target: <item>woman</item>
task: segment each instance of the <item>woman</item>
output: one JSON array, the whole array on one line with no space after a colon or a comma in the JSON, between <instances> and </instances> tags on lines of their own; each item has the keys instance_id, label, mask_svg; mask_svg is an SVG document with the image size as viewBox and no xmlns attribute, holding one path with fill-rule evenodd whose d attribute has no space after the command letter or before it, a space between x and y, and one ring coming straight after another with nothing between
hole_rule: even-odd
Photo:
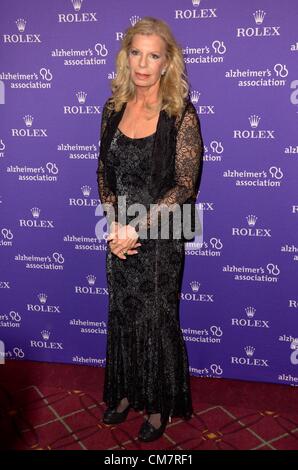
<instances>
[{"instance_id":1,"label":"woman","mask_svg":"<svg viewBox=\"0 0 298 470\"><path fill-rule=\"evenodd\" d=\"M117 57L117 76L112 83L112 97L105 103L102 114L100 155L97 173L99 196L109 223L108 247L106 261L107 281L109 293L109 310L105 378L103 400L109 405L102 418L105 424L116 424L125 420L130 409L145 410L150 416L141 426L138 437L143 441L153 441L162 435L170 416L179 416L189 420L193 412L191 396L188 359L179 321L178 300L185 253L183 235L175 238L172 224L167 238L161 238L160 220L162 209L190 204L193 210L197 192L196 187L203 154L203 146L199 119L189 97L189 90L182 52L166 23L151 17L145 17L127 30ZM145 210L137 219L125 209L141 203ZM126 208L118 202L124 195L126 199ZM174 211L168 217L172 223Z\"/></svg>"}]
</instances>

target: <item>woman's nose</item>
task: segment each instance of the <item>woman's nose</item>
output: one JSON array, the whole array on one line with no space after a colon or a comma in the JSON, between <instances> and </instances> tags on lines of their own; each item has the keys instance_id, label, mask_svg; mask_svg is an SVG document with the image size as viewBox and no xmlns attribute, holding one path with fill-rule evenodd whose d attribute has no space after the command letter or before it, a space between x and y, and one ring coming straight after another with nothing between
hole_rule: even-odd
<instances>
[{"instance_id":1,"label":"woman's nose","mask_svg":"<svg viewBox=\"0 0 298 470\"><path fill-rule=\"evenodd\" d=\"M140 66L144 66L142 67L146 66L146 57L142 55L141 54L140 61Z\"/></svg>"}]
</instances>

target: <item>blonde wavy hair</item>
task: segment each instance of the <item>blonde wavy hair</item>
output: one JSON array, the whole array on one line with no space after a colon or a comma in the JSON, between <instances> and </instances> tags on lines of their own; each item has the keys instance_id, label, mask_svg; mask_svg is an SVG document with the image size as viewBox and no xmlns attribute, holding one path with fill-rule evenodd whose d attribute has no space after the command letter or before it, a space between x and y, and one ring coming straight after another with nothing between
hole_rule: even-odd
<instances>
[{"instance_id":1,"label":"blonde wavy hair","mask_svg":"<svg viewBox=\"0 0 298 470\"><path fill-rule=\"evenodd\" d=\"M130 76L130 72L128 62L128 56L134 35L137 34L150 35L155 34L161 37L165 41L166 47L166 57L168 64L165 74L160 76L159 99L161 106L161 110L165 110L169 116L177 116L181 115L185 102L186 97L189 95L189 85L181 46L176 41L168 25L162 20L147 16L140 20L133 26L126 29L124 37L122 41L121 48L116 57L116 69L117 77L111 81L112 96L109 101L109 106L116 111L119 111L124 103L132 99L135 95L135 86Z\"/></svg>"}]
</instances>

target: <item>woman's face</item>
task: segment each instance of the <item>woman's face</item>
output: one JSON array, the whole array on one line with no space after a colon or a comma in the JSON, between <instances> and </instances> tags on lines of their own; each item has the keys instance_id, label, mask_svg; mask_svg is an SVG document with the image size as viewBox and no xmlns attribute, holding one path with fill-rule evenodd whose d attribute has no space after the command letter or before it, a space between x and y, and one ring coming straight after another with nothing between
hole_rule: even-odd
<instances>
[{"instance_id":1,"label":"woman's face","mask_svg":"<svg viewBox=\"0 0 298 470\"><path fill-rule=\"evenodd\" d=\"M159 36L154 34L150 35L135 34L133 38L131 46L128 52L128 61L132 80L136 86L145 87L151 86L157 83L160 79L162 70L166 68L167 61L166 58L166 46L164 40Z\"/></svg>"}]
</instances>

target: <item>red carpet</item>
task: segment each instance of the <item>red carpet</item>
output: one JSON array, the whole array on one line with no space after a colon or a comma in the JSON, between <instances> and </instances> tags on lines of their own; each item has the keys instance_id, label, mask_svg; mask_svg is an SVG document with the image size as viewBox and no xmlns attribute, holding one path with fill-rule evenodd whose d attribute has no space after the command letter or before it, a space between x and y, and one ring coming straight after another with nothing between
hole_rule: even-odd
<instances>
[{"instance_id":1,"label":"red carpet","mask_svg":"<svg viewBox=\"0 0 298 470\"><path fill-rule=\"evenodd\" d=\"M126 422L116 426L108 426L101 422L101 418L106 405L101 401L104 369L84 366L18 361L8 361L0 367L1 378L0 450L42 449L117 450L155 449L172 450L294 450L298 450L298 400L296 387L222 379L192 378L191 382L194 410L194 417L187 422L175 417L169 424L163 436L157 441L150 443L141 443L136 436L146 414L130 411Z\"/></svg>"}]
</instances>

